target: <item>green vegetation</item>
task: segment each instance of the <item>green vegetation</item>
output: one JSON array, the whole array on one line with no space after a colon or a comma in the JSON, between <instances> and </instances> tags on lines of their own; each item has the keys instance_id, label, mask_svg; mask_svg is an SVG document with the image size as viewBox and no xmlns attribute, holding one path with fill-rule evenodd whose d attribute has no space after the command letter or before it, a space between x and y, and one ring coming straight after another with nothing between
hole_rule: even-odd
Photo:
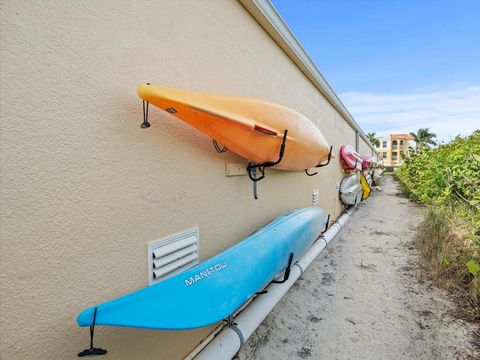
<instances>
[{"instance_id":1,"label":"green vegetation","mask_svg":"<svg viewBox=\"0 0 480 360\"><path fill-rule=\"evenodd\" d=\"M395 167L391 166L385 166L384 169L384 173L387 174L394 174L395 170Z\"/></svg>"},{"instance_id":2,"label":"green vegetation","mask_svg":"<svg viewBox=\"0 0 480 360\"><path fill-rule=\"evenodd\" d=\"M380 146L380 142L376 137L376 133L374 132L372 133L367 133L367 137L369 141L372 145L376 147Z\"/></svg>"},{"instance_id":3,"label":"green vegetation","mask_svg":"<svg viewBox=\"0 0 480 360\"><path fill-rule=\"evenodd\" d=\"M480 131L476 131L471 136L464 138L458 137L451 142L433 149L422 145L417 153L408 158L396 174L404 185L406 193L412 200L429 206L425 218L418 231L418 246L424 261L425 267L437 285L448 290L460 300L462 316L470 320L480 321Z\"/></svg>"}]
</instances>

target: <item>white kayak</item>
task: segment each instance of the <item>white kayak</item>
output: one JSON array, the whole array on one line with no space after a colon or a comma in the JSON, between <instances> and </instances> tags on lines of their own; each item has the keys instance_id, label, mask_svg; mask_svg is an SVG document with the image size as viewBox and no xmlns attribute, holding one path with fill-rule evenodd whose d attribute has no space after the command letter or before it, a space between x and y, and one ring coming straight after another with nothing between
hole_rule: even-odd
<instances>
[{"instance_id":1,"label":"white kayak","mask_svg":"<svg viewBox=\"0 0 480 360\"><path fill-rule=\"evenodd\" d=\"M341 199L344 204L349 205L357 205L362 199L363 189L359 177L359 173L354 173L349 175L348 175L343 178L340 184L339 194Z\"/></svg>"},{"instance_id":2,"label":"white kayak","mask_svg":"<svg viewBox=\"0 0 480 360\"><path fill-rule=\"evenodd\" d=\"M375 186L380 186L381 184L383 171L380 169L376 168L375 170L374 168L372 175Z\"/></svg>"}]
</instances>

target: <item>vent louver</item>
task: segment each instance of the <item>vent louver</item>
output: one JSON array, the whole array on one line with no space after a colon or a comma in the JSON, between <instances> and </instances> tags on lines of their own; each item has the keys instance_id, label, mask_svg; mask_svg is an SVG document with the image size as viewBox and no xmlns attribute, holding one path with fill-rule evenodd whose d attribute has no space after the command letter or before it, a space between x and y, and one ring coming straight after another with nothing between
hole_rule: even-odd
<instances>
[{"instance_id":1,"label":"vent louver","mask_svg":"<svg viewBox=\"0 0 480 360\"><path fill-rule=\"evenodd\" d=\"M313 205L318 204L318 203L320 199L320 195L318 187L317 189L313 189L312 194L312 203Z\"/></svg>"},{"instance_id":2,"label":"vent louver","mask_svg":"<svg viewBox=\"0 0 480 360\"><path fill-rule=\"evenodd\" d=\"M198 263L199 255L199 227L164 238L148 244L148 273L150 285L166 279Z\"/></svg>"}]
</instances>

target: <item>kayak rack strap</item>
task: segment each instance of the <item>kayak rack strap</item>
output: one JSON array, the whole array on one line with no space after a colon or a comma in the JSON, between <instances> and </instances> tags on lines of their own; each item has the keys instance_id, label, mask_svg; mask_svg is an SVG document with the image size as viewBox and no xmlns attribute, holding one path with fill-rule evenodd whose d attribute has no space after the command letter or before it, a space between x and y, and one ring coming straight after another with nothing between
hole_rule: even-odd
<instances>
[{"instance_id":1,"label":"kayak rack strap","mask_svg":"<svg viewBox=\"0 0 480 360\"><path fill-rule=\"evenodd\" d=\"M327 160L327 162L323 164L319 164L314 167L317 168L318 168L326 166L330 163L331 158L332 154L333 146L330 146L329 152ZM305 173L309 176L313 176L318 174L318 172L317 172L310 174L308 171L308 169L305 169Z\"/></svg>"},{"instance_id":2,"label":"kayak rack strap","mask_svg":"<svg viewBox=\"0 0 480 360\"><path fill-rule=\"evenodd\" d=\"M253 195L255 200L258 199L257 190L257 181L253 181ZM252 172L253 177L256 177L256 173L257 169L253 167ZM261 176L264 176L264 172L262 172L263 175Z\"/></svg>"},{"instance_id":3,"label":"kayak rack strap","mask_svg":"<svg viewBox=\"0 0 480 360\"><path fill-rule=\"evenodd\" d=\"M91 357L105 355L107 352L107 350L100 348L95 348L93 345L93 341L95 325L96 320L97 308L95 308L94 311L92 325L90 325L90 348L88 349L83 350L82 352L78 353L78 357Z\"/></svg>"},{"instance_id":4,"label":"kayak rack strap","mask_svg":"<svg viewBox=\"0 0 480 360\"><path fill-rule=\"evenodd\" d=\"M227 324L227 326L233 330L238 336L240 341L240 348L243 347L244 343L245 343L243 334L239 328L237 327L237 323L234 322L233 317L231 314L226 320Z\"/></svg>"},{"instance_id":5,"label":"kayak rack strap","mask_svg":"<svg viewBox=\"0 0 480 360\"><path fill-rule=\"evenodd\" d=\"M274 166L278 164L282 161L284 155L288 130L285 130L283 135L282 142L280 147L278 160L274 162L267 162L256 164L249 162L247 166L247 171L249 178L253 181L253 185L254 199L258 199L256 192L257 187L255 183L265 178L265 168ZM257 169L261 173L261 177L257 177Z\"/></svg>"}]
</instances>

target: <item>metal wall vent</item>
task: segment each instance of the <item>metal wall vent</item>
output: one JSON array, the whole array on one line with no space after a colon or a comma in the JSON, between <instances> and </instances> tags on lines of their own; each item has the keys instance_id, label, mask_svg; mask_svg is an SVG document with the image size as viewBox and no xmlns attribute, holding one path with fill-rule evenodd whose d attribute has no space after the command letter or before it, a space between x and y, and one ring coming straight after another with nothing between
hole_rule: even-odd
<instances>
[{"instance_id":1,"label":"metal wall vent","mask_svg":"<svg viewBox=\"0 0 480 360\"><path fill-rule=\"evenodd\" d=\"M149 285L159 282L187 269L199 262L199 227L161 239L148 244L148 271Z\"/></svg>"},{"instance_id":2,"label":"metal wall vent","mask_svg":"<svg viewBox=\"0 0 480 360\"><path fill-rule=\"evenodd\" d=\"M320 194L319 193L319 189L317 188L312 190L312 204L314 205L318 203L319 201Z\"/></svg>"}]
</instances>

